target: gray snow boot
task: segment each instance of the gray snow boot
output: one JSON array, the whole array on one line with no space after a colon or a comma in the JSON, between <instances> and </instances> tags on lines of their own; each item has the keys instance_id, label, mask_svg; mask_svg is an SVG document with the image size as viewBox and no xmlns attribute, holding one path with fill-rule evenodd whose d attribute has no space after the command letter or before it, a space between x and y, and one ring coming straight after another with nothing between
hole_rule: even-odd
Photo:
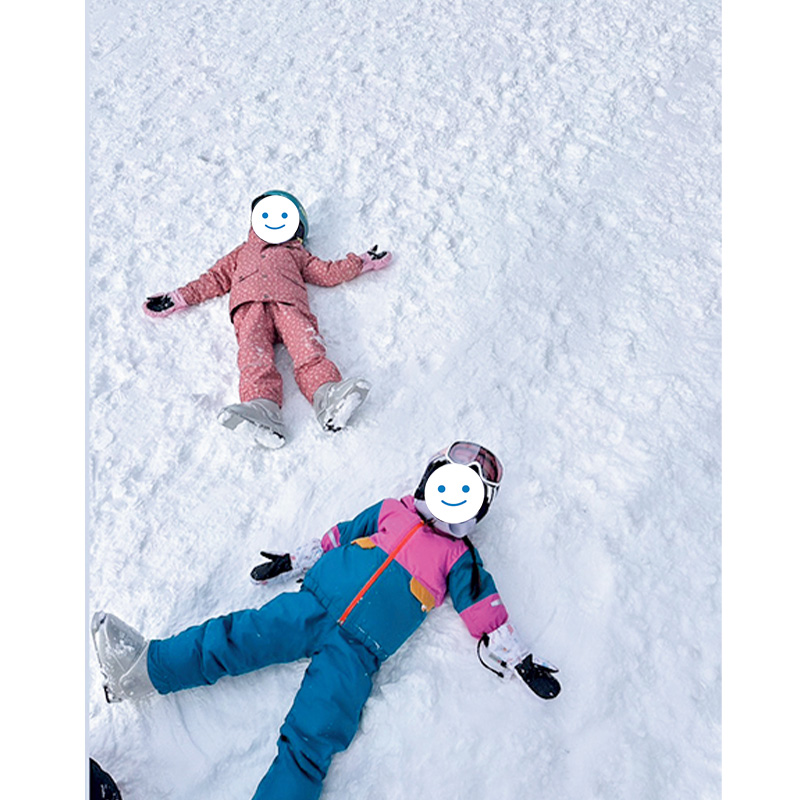
<instances>
[{"instance_id":1,"label":"gray snow boot","mask_svg":"<svg viewBox=\"0 0 800 800\"><path fill-rule=\"evenodd\" d=\"M329 382L322 385L318 388L313 397L313 407L315 415L323 430L330 431L338 431L344 428L350 418L357 408L364 402L371 387L370 383L364 379L351 378L337 382Z\"/></svg>"},{"instance_id":2,"label":"gray snow boot","mask_svg":"<svg viewBox=\"0 0 800 800\"><path fill-rule=\"evenodd\" d=\"M91 625L92 636L104 678L104 688L107 702L112 703L128 699L137 699L152 693L155 689L149 677L147 666L147 652L149 643L141 634L114 615L103 611L98 611L93 617Z\"/></svg>"},{"instance_id":3,"label":"gray snow boot","mask_svg":"<svg viewBox=\"0 0 800 800\"><path fill-rule=\"evenodd\" d=\"M245 427L250 428L258 444L268 448L275 449L282 447L285 443L286 436L280 407L273 401L261 398L257 398L243 403L230 405L220 411L217 418L222 425L232 430L236 429L241 423L247 423Z\"/></svg>"}]
</instances>

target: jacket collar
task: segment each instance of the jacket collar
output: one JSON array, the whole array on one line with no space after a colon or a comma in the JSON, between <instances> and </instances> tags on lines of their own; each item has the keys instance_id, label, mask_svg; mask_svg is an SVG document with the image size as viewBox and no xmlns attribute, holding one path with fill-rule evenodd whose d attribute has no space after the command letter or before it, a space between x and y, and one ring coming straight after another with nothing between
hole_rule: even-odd
<instances>
[{"instance_id":1,"label":"jacket collar","mask_svg":"<svg viewBox=\"0 0 800 800\"><path fill-rule=\"evenodd\" d=\"M461 539L470 534L474 529L477 524L477 520L473 518L460 523L448 523L438 519L431 512L424 500L411 497L411 500L416 511L426 522L428 527L435 532L452 538Z\"/></svg>"},{"instance_id":2,"label":"jacket collar","mask_svg":"<svg viewBox=\"0 0 800 800\"><path fill-rule=\"evenodd\" d=\"M251 226L248 236L248 244L252 246L258 246L264 249L269 248L285 247L293 249L303 248L302 241L298 238L293 239L279 244L269 244L260 238Z\"/></svg>"}]
</instances>

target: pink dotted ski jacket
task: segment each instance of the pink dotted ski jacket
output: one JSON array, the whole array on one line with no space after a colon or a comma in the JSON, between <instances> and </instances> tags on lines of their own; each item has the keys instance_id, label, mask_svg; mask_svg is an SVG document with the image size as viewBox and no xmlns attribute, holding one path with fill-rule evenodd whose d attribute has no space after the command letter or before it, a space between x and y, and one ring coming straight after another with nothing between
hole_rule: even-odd
<instances>
[{"instance_id":1,"label":"pink dotted ski jacket","mask_svg":"<svg viewBox=\"0 0 800 800\"><path fill-rule=\"evenodd\" d=\"M243 303L272 301L292 305L310 315L306 283L329 287L351 280L362 272L362 258L350 252L345 259L334 261L324 261L307 252L299 238L279 245L272 245L262 241L251 227L247 241L222 258L200 277L180 288L179 292L188 305L195 305L212 298L230 292L230 314Z\"/></svg>"}]
</instances>

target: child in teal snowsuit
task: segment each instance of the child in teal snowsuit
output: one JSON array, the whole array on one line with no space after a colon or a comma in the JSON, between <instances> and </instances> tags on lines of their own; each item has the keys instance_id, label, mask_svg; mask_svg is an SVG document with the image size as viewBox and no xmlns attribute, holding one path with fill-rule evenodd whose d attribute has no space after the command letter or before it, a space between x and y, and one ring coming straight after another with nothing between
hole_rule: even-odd
<instances>
[{"instance_id":1,"label":"child in teal snowsuit","mask_svg":"<svg viewBox=\"0 0 800 800\"><path fill-rule=\"evenodd\" d=\"M486 512L500 482L499 461L493 470L474 455L468 468L481 476L473 491L486 491L475 517L448 523L436 517L424 490L427 480L442 481L440 467L460 464L474 450L455 447L432 458L415 495L379 502L349 521L334 525L325 535L294 554L266 555L269 561L253 570L253 577L262 582L283 575L305 575L301 591L283 593L259 609L242 610L204 622L167 639L147 641L111 615L99 611L93 622L93 633L112 698L136 697L154 689L162 694L215 683L220 677L247 673L273 664L312 659L291 709L281 729L277 757L256 790L253 800L311 800L318 797L333 755L345 749L353 739L375 675L383 661L396 651L448 594L472 635L486 644L489 657L502 668L513 669L540 697L554 697L559 689L552 666L533 657L519 640L492 579L466 534ZM137 653L137 658L116 676L108 668L114 649Z\"/></svg>"}]
</instances>

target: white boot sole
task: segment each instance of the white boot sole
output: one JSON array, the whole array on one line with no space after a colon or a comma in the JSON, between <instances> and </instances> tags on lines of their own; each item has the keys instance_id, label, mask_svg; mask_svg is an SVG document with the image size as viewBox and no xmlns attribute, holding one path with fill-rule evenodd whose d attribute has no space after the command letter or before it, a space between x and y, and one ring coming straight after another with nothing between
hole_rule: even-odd
<instances>
[{"instance_id":1,"label":"white boot sole","mask_svg":"<svg viewBox=\"0 0 800 800\"><path fill-rule=\"evenodd\" d=\"M122 702L123 698L115 694L109 683L109 679L100 656L100 649L98 641L98 636L106 617L105 612L96 612L92 618L91 627L91 634L101 674L103 675L103 686L106 702L110 704Z\"/></svg>"},{"instance_id":2,"label":"white boot sole","mask_svg":"<svg viewBox=\"0 0 800 800\"><path fill-rule=\"evenodd\" d=\"M273 430L263 426L254 425L255 429L253 436L257 444L267 449L278 449L284 446L286 438Z\"/></svg>"},{"instance_id":3,"label":"white boot sole","mask_svg":"<svg viewBox=\"0 0 800 800\"><path fill-rule=\"evenodd\" d=\"M253 438L257 444L268 449L278 449L284 445L286 441L285 437L273 429L253 422L227 409L223 409L217 416L217 420L225 427L237 433L245 432L249 436ZM235 420L239 420L234 424L228 424Z\"/></svg>"},{"instance_id":4,"label":"white boot sole","mask_svg":"<svg viewBox=\"0 0 800 800\"><path fill-rule=\"evenodd\" d=\"M346 426L354 412L364 403L371 387L367 381L357 381L349 392L334 405L327 410L321 422L323 429L330 432L338 432Z\"/></svg>"}]
</instances>

